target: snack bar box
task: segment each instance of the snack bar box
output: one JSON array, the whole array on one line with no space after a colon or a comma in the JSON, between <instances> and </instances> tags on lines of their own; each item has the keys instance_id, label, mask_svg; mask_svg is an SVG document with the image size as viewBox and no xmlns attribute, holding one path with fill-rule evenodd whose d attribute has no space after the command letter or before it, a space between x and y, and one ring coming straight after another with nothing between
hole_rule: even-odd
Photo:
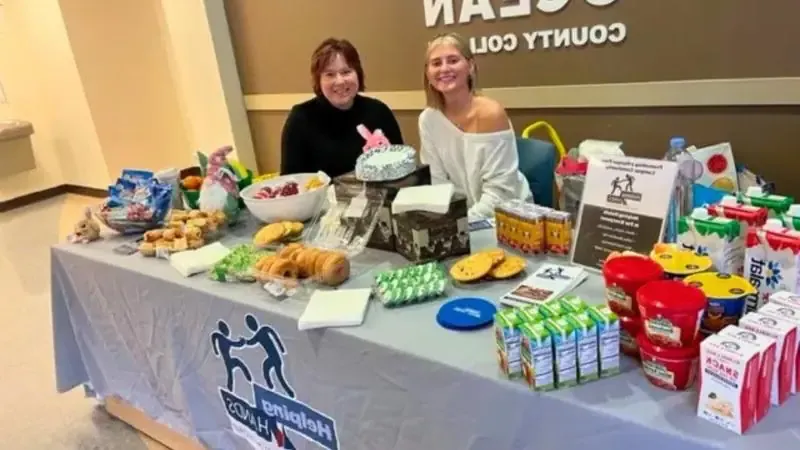
<instances>
[{"instance_id":1,"label":"snack bar box","mask_svg":"<svg viewBox=\"0 0 800 450\"><path fill-rule=\"evenodd\" d=\"M759 347L761 353L760 360L758 391L758 398L756 412L756 421L762 420L769 411L771 403L772 380L774 375L776 354L776 340L767 336L750 331L734 325L729 325L717 334L753 344Z\"/></svg>"},{"instance_id":2,"label":"snack bar box","mask_svg":"<svg viewBox=\"0 0 800 450\"><path fill-rule=\"evenodd\" d=\"M382 191L386 193L383 207L380 211L377 225L368 242L367 247L395 252L396 248L396 232L393 225L391 210L391 205L400 189L409 187L432 184L429 165L421 165L415 172L402 179L386 182L362 182L357 179L354 172L347 173L333 179L333 185L338 200L355 197L366 188Z\"/></svg>"},{"instance_id":3,"label":"snack bar box","mask_svg":"<svg viewBox=\"0 0 800 450\"><path fill-rule=\"evenodd\" d=\"M776 360L771 389L771 403L776 406L784 404L791 394L794 387L794 378L797 338L798 329L796 325L788 321L759 313L748 313L739 320L739 327L776 340Z\"/></svg>"},{"instance_id":4,"label":"snack bar box","mask_svg":"<svg viewBox=\"0 0 800 450\"><path fill-rule=\"evenodd\" d=\"M793 379L794 381L791 388L791 393L796 394L800 389L800 310L789 306L781 305L777 303L768 303L759 310L759 313L764 315L782 319L793 324L798 327L798 331L795 335L795 352L793 360L795 365Z\"/></svg>"},{"instance_id":5,"label":"snack bar box","mask_svg":"<svg viewBox=\"0 0 800 450\"><path fill-rule=\"evenodd\" d=\"M466 196L454 193L447 213L440 214L424 211L410 211L392 216L395 236L395 251L414 263L426 262L433 260L440 260L450 257L470 254L470 239L468 219L468 210Z\"/></svg>"},{"instance_id":6,"label":"snack bar box","mask_svg":"<svg viewBox=\"0 0 800 450\"><path fill-rule=\"evenodd\" d=\"M705 338L700 347L700 392L698 400L697 415L738 434L743 434L756 422L758 405L760 362L761 350L754 344L719 334Z\"/></svg>"}]
</instances>

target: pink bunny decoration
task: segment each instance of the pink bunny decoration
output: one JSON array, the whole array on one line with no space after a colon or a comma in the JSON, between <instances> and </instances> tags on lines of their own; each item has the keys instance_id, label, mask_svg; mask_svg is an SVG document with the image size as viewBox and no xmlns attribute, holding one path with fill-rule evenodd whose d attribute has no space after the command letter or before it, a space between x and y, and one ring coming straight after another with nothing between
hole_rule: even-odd
<instances>
[{"instance_id":1,"label":"pink bunny decoration","mask_svg":"<svg viewBox=\"0 0 800 450\"><path fill-rule=\"evenodd\" d=\"M364 152L391 145L389 141L380 129L375 130L374 132L370 132L365 125L361 124L356 127L359 134L364 138L366 142L363 148Z\"/></svg>"}]
</instances>

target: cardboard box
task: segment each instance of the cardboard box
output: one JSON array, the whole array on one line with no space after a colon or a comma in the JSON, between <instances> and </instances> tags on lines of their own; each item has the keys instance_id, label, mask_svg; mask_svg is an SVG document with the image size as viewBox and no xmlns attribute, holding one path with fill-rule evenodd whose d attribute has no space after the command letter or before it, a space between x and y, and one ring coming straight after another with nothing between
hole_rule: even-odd
<instances>
[{"instance_id":1,"label":"cardboard box","mask_svg":"<svg viewBox=\"0 0 800 450\"><path fill-rule=\"evenodd\" d=\"M800 295L795 294L788 291L780 291L772 294L768 297L768 302L785 306L793 308L800 310Z\"/></svg>"},{"instance_id":2,"label":"cardboard box","mask_svg":"<svg viewBox=\"0 0 800 450\"><path fill-rule=\"evenodd\" d=\"M770 402L774 405L781 405L788 399L794 386L794 378L797 336L798 330L794 323L778 318L758 313L749 313L740 319L739 323L740 327L771 338L776 340L776 365L773 374Z\"/></svg>"},{"instance_id":3,"label":"cardboard box","mask_svg":"<svg viewBox=\"0 0 800 450\"><path fill-rule=\"evenodd\" d=\"M769 410L771 403L772 380L774 375L776 354L776 340L767 336L732 325L725 328L719 332L720 335L750 343L756 345L760 350L761 354L760 358L759 381L757 406L756 411L756 421L760 421L765 417Z\"/></svg>"},{"instance_id":4,"label":"cardboard box","mask_svg":"<svg viewBox=\"0 0 800 450\"><path fill-rule=\"evenodd\" d=\"M367 247L394 252L396 248L396 231L393 224L391 212L391 205L400 188L431 184L430 167L422 164L415 172L404 178L389 182L362 182L357 179L354 172L347 173L333 179L334 190L338 199L351 198L355 197L366 188L368 190L379 190L385 192L384 205L379 212L378 223L368 242Z\"/></svg>"},{"instance_id":5,"label":"cardboard box","mask_svg":"<svg viewBox=\"0 0 800 450\"><path fill-rule=\"evenodd\" d=\"M795 353L794 357L795 365L793 380L794 380L791 391L794 394L800 391L800 310L791 306L780 305L777 302L764 305L758 312L772 317L780 318L792 323L798 327L798 331L795 336L796 338Z\"/></svg>"},{"instance_id":6,"label":"cardboard box","mask_svg":"<svg viewBox=\"0 0 800 450\"><path fill-rule=\"evenodd\" d=\"M757 346L744 341L717 334L707 338L701 343L700 350L701 366L700 375L700 394L698 400L697 415L738 434L742 434L755 424L759 386L760 350Z\"/></svg>"},{"instance_id":7,"label":"cardboard box","mask_svg":"<svg viewBox=\"0 0 800 450\"><path fill-rule=\"evenodd\" d=\"M445 215L422 211L411 211L393 216L393 220L395 236L395 251L414 263L445 259L452 256L468 255L471 251L468 218L468 211L466 197L458 194L454 194L448 211Z\"/></svg>"}]
</instances>

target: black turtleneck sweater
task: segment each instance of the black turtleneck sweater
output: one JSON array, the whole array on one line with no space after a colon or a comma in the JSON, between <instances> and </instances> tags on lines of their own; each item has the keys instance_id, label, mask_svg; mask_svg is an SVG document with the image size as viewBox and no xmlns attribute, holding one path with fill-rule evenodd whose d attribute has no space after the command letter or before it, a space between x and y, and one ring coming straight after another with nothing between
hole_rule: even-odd
<instances>
[{"instance_id":1,"label":"black turtleneck sweater","mask_svg":"<svg viewBox=\"0 0 800 450\"><path fill-rule=\"evenodd\" d=\"M380 128L391 144L404 144L399 126L392 112L386 104L374 98L357 95L351 108L344 111L333 106L323 97L319 96L293 107L284 125L282 136L282 149L281 174L287 174L323 171L332 178L354 170L356 160L363 151L365 142L356 129L359 124L363 124L372 132Z\"/></svg>"}]
</instances>

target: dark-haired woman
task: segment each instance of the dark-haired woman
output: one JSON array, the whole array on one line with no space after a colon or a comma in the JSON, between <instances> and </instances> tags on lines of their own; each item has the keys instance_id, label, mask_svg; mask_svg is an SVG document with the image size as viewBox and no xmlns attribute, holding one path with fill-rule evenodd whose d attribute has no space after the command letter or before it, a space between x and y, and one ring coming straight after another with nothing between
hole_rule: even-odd
<instances>
[{"instance_id":1,"label":"dark-haired woman","mask_svg":"<svg viewBox=\"0 0 800 450\"><path fill-rule=\"evenodd\" d=\"M323 171L332 178L354 170L356 160L363 151L365 140L357 129L361 124L370 132L381 131L391 144L403 144L403 139L397 122L390 108L379 100L361 95L365 88L364 73L358 52L349 41L330 38L322 42L312 55L311 70L314 98L293 107L284 126L282 134L282 149L281 174Z\"/></svg>"}]
</instances>

